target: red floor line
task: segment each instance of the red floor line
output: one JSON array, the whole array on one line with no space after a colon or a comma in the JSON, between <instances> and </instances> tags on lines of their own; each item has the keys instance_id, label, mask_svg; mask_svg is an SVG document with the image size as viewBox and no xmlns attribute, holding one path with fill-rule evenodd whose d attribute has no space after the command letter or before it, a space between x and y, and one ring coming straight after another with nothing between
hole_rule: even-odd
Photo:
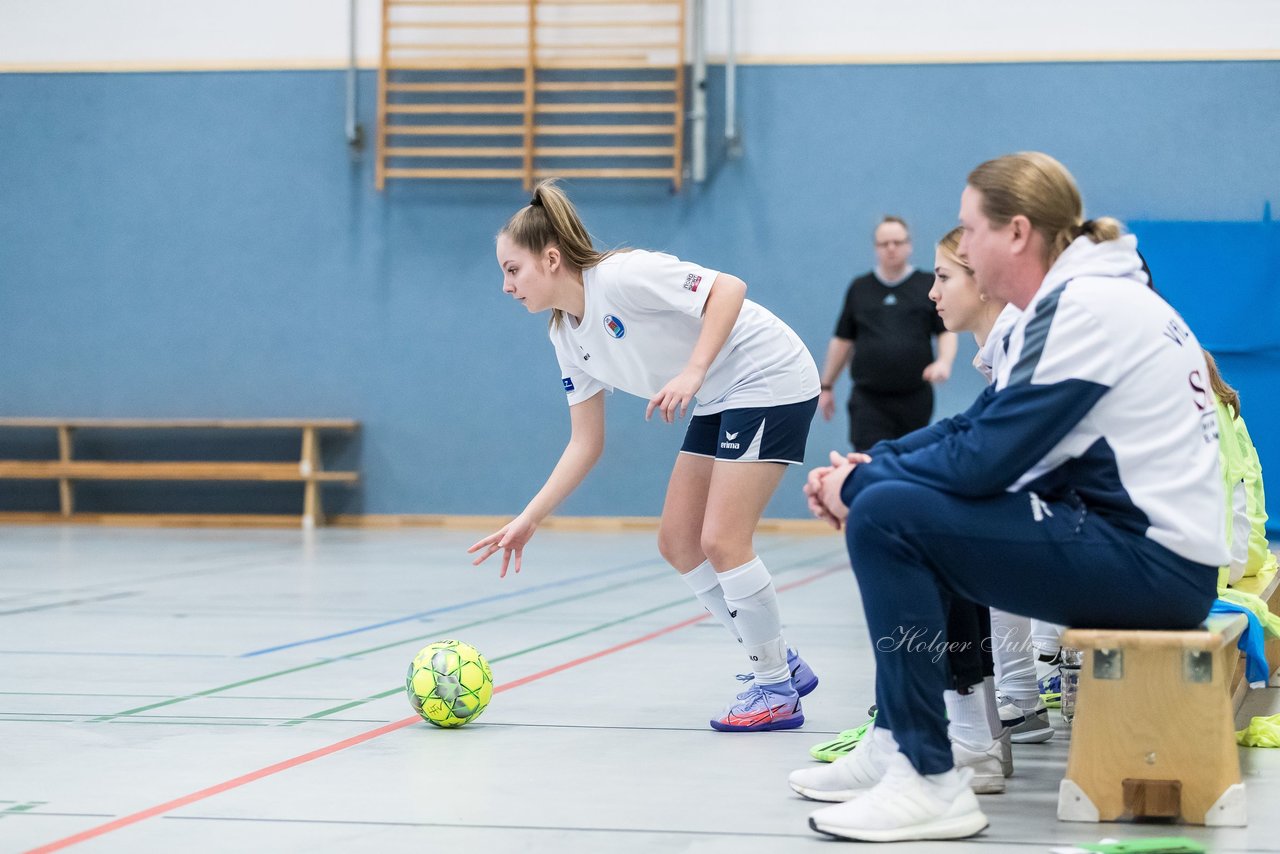
<instances>
[{"instance_id":1,"label":"red floor line","mask_svg":"<svg viewBox=\"0 0 1280 854\"><path fill-rule=\"evenodd\" d=\"M191 804L376 738L420 722L421 718L415 715L306 753L271 765L207 788L120 818L29 850L26 854L45 854L63 849ZM504 684L495 688L495 694L513 689L657 638L709 618L709 614L704 614L678 622L633 639ZM834 566L778 587L778 592L784 592L813 582L846 567Z\"/></svg>"}]
</instances>

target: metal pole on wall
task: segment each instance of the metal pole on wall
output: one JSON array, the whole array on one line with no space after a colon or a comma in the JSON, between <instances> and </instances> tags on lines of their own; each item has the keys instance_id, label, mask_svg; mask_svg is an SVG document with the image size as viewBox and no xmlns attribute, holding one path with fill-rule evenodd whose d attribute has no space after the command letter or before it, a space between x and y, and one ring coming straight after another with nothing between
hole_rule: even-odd
<instances>
[{"instance_id":1,"label":"metal pole on wall","mask_svg":"<svg viewBox=\"0 0 1280 854\"><path fill-rule=\"evenodd\" d=\"M357 119L357 95L358 79L357 56L357 10L358 0L349 0L349 60L346 77L346 138L353 157L359 156L364 144L364 131Z\"/></svg>"},{"instance_id":2,"label":"metal pole on wall","mask_svg":"<svg viewBox=\"0 0 1280 854\"><path fill-rule=\"evenodd\" d=\"M707 79L706 64L706 0L692 0L693 69L692 90L692 109L689 115L692 139L691 177L694 182L702 183L706 180L707 162L706 133L707 129L706 94Z\"/></svg>"},{"instance_id":3,"label":"metal pole on wall","mask_svg":"<svg viewBox=\"0 0 1280 854\"><path fill-rule=\"evenodd\" d=\"M740 157L742 153L742 145L737 123L736 110L736 0L728 0L728 34L725 73L726 77L725 88L725 136L729 157L734 158Z\"/></svg>"}]
</instances>

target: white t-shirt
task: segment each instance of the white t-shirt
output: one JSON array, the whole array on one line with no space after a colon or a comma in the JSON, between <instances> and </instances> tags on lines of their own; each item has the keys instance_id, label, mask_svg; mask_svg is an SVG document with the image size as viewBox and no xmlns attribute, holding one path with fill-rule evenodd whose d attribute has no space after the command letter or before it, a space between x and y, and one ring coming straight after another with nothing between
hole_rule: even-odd
<instances>
[{"instance_id":1,"label":"white t-shirt","mask_svg":"<svg viewBox=\"0 0 1280 854\"><path fill-rule=\"evenodd\" d=\"M719 273L664 253L634 250L614 254L584 272L585 307L583 318L567 317L549 332L561 369L562 384L570 405L585 401L601 390L619 389L648 400L686 367L702 328L704 305ZM797 335L771 312L746 299L728 339L712 363L696 396L695 415L712 414L726 409L775 406L805 401L819 395L819 376L814 360Z\"/></svg>"}]
</instances>

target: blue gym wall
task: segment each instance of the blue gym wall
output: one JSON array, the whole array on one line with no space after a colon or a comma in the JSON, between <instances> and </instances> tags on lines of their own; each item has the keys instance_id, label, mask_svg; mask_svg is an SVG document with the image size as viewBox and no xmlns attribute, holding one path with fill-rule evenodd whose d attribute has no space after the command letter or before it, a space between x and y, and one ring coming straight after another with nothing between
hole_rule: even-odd
<instances>
[{"instance_id":1,"label":"blue gym wall","mask_svg":"<svg viewBox=\"0 0 1280 854\"><path fill-rule=\"evenodd\" d=\"M328 492L329 510L369 513L515 513L549 472L567 435L568 419L543 317L529 317L502 294L491 242L496 228L527 197L514 183L392 183L382 195L373 190L372 158L352 161L342 135L344 84L340 72L0 74L0 413L10 415L198 417L326 416L359 418L365 426L359 439L335 443L329 464L359 464L363 487ZM917 265L931 267L933 241L952 225L965 174L981 160L1017 149L1046 149L1074 170L1090 211L1153 224L1170 221L1255 223L1254 264L1226 267L1212 246L1179 255L1179 300L1193 326L1204 315L1227 378L1241 387L1251 429L1268 472L1280 472L1280 405L1272 401L1280 366L1273 297L1261 288L1280 274L1276 228L1259 225L1265 203L1280 200L1280 62L885 66L746 66L739 71L742 159L723 157L719 69L711 79L713 164L707 184L675 195L659 184L570 182L569 187L599 241L667 250L744 277L756 298L792 324L821 362L844 287L871 263L870 228L883 213L903 214L914 226ZM611 399L606 460L561 510L563 514L656 515L681 429L642 420L644 402L618 395ZM940 392L938 415L961 409L980 389L966 340L952 380ZM51 484L0 485L4 507L57 506ZM767 512L780 518L805 516L795 468ZM845 417L815 427L809 462L844 444ZM362 122L373 127L374 75L361 75ZM134 489L123 500L152 508L166 493ZM1280 486L1271 491L1271 515L1280 518ZM34 435L18 453L45 453ZM271 501L296 503L296 489Z\"/></svg>"}]
</instances>

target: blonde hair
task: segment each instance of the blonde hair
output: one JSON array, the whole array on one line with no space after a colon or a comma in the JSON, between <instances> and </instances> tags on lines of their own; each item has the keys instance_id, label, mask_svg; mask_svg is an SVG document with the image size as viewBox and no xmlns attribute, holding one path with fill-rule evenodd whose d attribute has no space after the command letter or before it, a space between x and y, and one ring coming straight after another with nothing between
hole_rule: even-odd
<instances>
[{"instance_id":1,"label":"blonde hair","mask_svg":"<svg viewBox=\"0 0 1280 854\"><path fill-rule=\"evenodd\" d=\"M1210 383L1214 394L1222 403L1234 411L1233 418L1240 418L1240 401L1238 392L1224 381L1218 369L1214 358L1208 350L1201 348L1207 365Z\"/></svg>"},{"instance_id":2,"label":"blonde hair","mask_svg":"<svg viewBox=\"0 0 1280 854\"><path fill-rule=\"evenodd\" d=\"M1083 203L1075 181L1066 167L1049 155L1039 152L1018 152L984 162L969 173L967 184L983 194L982 213L997 227L1005 226L1014 216L1025 216L1044 239L1046 250L1044 261L1050 266L1077 237L1086 236L1096 243L1118 239L1125 231L1118 220L1107 217L1087 221L1083 219Z\"/></svg>"},{"instance_id":3,"label":"blonde hair","mask_svg":"<svg viewBox=\"0 0 1280 854\"><path fill-rule=\"evenodd\" d=\"M514 243L534 253L539 253L552 244L558 247L567 265L579 271L594 267L612 254L614 250L602 252L594 248L591 238L569 198L554 180L544 180L535 187L530 203L516 212L499 231L499 235L505 235ZM550 323L553 328L562 323L563 313L560 309L553 309Z\"/></svg>"},{"instance_id":4,"label":"blonde hair","mask_svg":"<svg viewBox=\"0 0 1280 854\"><path fill-rule=\"evenodd\" d=\"M959 246L963 231L963 227L956 227L947 233L937 244L939 249L953 262L962 268L969 276L973 277L973 268L959 255Z\"/></svg>"}]
</instances>

